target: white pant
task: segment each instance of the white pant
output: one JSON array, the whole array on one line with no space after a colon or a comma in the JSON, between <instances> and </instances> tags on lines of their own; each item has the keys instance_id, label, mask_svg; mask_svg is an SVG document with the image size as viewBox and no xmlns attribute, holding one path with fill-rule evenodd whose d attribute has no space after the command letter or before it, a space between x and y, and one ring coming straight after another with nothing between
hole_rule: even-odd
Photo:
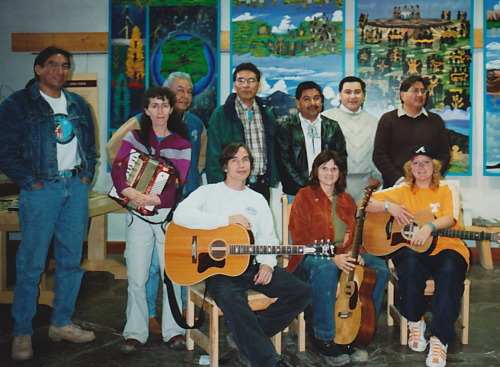
<instances>
[{"instance_id":1,"label":"white pant","mask_svg":"<svg viewBox=\"0 0 500 367\"><path fill-rule=\"evenodd\" d=\"M127 213L126 218L126 247L124 255L126 260L128 283L128 295L126 315L127 321L123 333L125 339L133 338L138 340L142 343L146 343L149 335L149 316L146 298L146 283L148 279L153 249L156 245L162 279L164 275L164 244L165 236L160 224L151 224L146 222L134 215ZM165 284L162 282L163 293L162 304L162 335L165 342L169 341L173 336L186 333L184 329L177 325L173 317L169 303ZM170 209L160 209L158 215L143 217L152 222L158 222L164 220ZM182 308L181 295L181 286L173 284L178 307Z\"/></svg>"}]
</instances>

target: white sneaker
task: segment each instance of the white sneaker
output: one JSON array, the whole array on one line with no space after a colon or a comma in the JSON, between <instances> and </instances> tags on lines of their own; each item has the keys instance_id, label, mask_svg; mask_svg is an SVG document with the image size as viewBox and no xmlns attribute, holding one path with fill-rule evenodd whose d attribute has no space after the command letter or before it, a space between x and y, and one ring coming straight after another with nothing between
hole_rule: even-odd
<instances>
[{"instance_id":1,"label":"white sneaker","mask_svg":"<svg viewBox=\"0 0 500 367\"><path fill-rule=\"evenodd\" d=\"M414 322L408 321L409 336L408 341L408 345L410 349L417 352L421 352L425 350L427 345L424 335L426 329L426 325L423 317L419 322Z\"/></svg>"},{"instance_id":2,"label":"white sneaker","mask_svg":"<svg viewBox=\"0 0 500 367\"><path fill-rule=\"evenodd\" d=\"M11 356L13 360L27 360L33 358L33 352L31 339L31 335L22 335L24 336L15 337L13 340L12 347Z\"/></svg>"},{"instance_id":3,"label":"white sneaker","mask_svg":"<svg viewBox=\"0 0 500 367\"><path fill-rule=\"evenodd\" d=\"M436 336L432 336L430 340L430 348L429 353L426 359L426 367L446 367L447 346L442 343Z\"/></svg>"},{"instance_id":4,"label":"white sneaker","mask_svg":"<svg viewBox=\"0 0 500 367\"><path fill-rule=\"evenodd\" d=\"M75 343L84 343L89 342L95 339L95 335L92 331L82 330L80 327L73 324L70 324L63 327L57 327L50 325L48 334L49 338L53 341L57 341L66 340Z\"/></svg>"}]
</instances>

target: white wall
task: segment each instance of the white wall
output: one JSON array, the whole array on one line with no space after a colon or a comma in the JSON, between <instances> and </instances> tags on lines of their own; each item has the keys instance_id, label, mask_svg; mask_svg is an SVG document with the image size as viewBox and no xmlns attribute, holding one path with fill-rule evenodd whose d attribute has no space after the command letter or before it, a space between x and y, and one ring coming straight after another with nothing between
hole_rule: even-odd
<instances>
[{"instance_id":1,"label":"white wall","mask_svg":"<svg viewBox=\"0 0 500 367\"><path fill-rule=\"evenodd\" d=\"M4 37L0 44L0 101L16 90L23 88L26 82L33 77L32 67L35 56L31 53L19 52L11 52L10 33L57 32L107 32L109 19L108 1L100 0L0 0L0 32ZM483 56L482 49L474 49L473 112L472 176L452 176L459 180L465 207L472 216L480 216L488 218L500 218L500 177L483 176ZM94 190L107 191L112 184L106 168L106 158L104 148L107 133L107 109L108 91L107 82L108 54L76 54L74 58L74 73L93 72L98 73L99 102L99 140L101 144L101 156L96 179L94 185ZM223 102L231 90L231 76L229 52L221 53L221 91L219 101ZM123 215L113 213L109 218L109 241L124 241L124 224ZM221 19L221 30L230 30L230 1L222 0ZM483 2L474 1L474 28L483 28ZM354 2L345 0L347 27L354 28ZM354 53L352 49L346 51L345 74L349 75L354 73ZM272 207L279 223L279 202L280 188L273 190Z\"/></svg>"}]
</instances>

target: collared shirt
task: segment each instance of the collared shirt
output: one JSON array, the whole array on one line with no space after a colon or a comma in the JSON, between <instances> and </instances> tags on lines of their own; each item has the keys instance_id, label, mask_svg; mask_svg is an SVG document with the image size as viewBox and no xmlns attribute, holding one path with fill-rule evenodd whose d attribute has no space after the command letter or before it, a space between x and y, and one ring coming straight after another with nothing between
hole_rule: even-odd
<instances>
[{"instance_id":1,"label":"collared shirt","mask_svg":"<svg viewBox=\"0 0 500 367\"><path fill-rule=\"evenodd\" d=\"M317 155L321 152L321 117L319 114L316 119L312 122L309 120L303 118L299 112L299 118L301 122L301 126L304 134L308 165L308 172L310 172L312 168L312 164Z\"/></svg>"},{"instance_id":2,"label":"collared shirt","mask_svg":"<svg viewBox=\"0 0 500 367\"><path fill-rule=\"evenodd\" d=\"M424 108L422 108L420 112L417 115L413 116L409 115L403 108L403 106L400 106L397 111L398 117L400 117L404 115L406 115L412 118L416 118L422 114L423 114L426 116L428 116L428 113L426 109Z\"/></svg>"},{"instance_id":3,"label":"collared shirt","mask_svg":"<svg viewBox=\"0 0 500 367\"><path fill-rule=\"evenodd\" d=\"M256 101L254 100L253 105L251 109L237 97L235 105L238 116L242 122L244 130L245 140L249 148L254 159L254 167L251 174L256 176L265 174L267 162L267 150L265 138L265 133L263 121L261 113Z\"/></svg>"}]
</instances>

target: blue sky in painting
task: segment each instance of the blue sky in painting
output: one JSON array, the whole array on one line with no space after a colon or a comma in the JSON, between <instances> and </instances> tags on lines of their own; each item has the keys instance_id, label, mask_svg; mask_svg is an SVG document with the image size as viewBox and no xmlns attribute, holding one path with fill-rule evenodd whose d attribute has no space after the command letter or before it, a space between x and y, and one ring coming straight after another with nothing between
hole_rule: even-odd
<instances>
[{"instance_id":1,"label":"blue sky in painting","mask_svg":"<svg viewBox=\"0 0 500 367\"><path fill-rule=\"evenodd\" d=\"M386 0L382 1L364 0L357 0L358 13L369 13L369 19L384 18L392 18L392 11L395 6L399 6L402 8L406 5L409 7L419 5L422 18L440 18L442 10L450 10L452 13L452 19L456 19L457 11L467 11L470 19L470 2L465 2L467 5L465 9L463 6L464 2L453 0L442 0L438 1L432 0Z\"/></svg>"}]
</instances>

